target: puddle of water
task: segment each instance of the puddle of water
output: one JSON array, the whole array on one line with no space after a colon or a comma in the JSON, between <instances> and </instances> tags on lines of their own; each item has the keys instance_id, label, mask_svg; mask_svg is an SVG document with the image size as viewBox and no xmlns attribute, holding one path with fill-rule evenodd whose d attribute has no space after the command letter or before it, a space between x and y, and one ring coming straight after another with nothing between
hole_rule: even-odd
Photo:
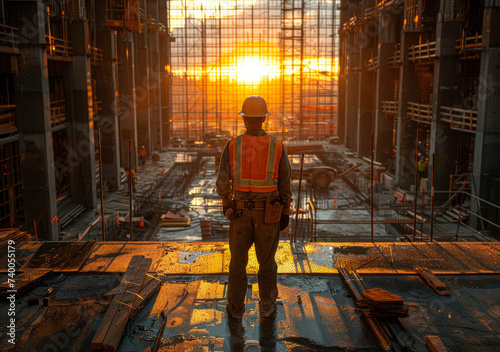
<instances>
[{"instance_id":1,"label":"puddle of water","mask_svg":"<svg viewBox=\"0 0 500 352\"><path fill-rule=\"evenodd\" d=\"M367 247L355 246L342 246L340 247L335 247L334 249L334 253L347 254L362 255L366 254L366 253L368 249Z\"/></svg>"},{"instance_id":2,"label":"puddle of water","mask_svg":"<svg viewBox=\"0 0 500 352\"><path fill-rule=\"evenodd\" d=\"M216 252L211 251L209 252L178 252L178 262L181 263L193 264L199 257L213 254Z\"/></svg>"}]
</instances>

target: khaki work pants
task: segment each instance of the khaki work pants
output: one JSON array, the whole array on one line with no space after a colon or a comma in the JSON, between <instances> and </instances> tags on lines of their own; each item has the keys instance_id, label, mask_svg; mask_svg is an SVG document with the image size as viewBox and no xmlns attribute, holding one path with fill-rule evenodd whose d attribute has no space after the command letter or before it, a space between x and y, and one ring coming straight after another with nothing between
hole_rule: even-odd
<instances>
[{"instance_id":1,"label":"khaki work pants","mask_svg":"<svg viewBox=\"0 0 500 352\"><path fill-rule=\"evenodd\" d=\"M260 299L260 312L262 316L267 316L275 311L276 307L276 299L278 295L277 284L277 265L275 261L275 254L278 246L279 238L279 223L273 224L264 224L264 209L253 209L255 210L244 209L241 216L231 221L229 232L229 244L231 255L228 283L228 311L235 317L239 317L243 315L245 311L245 299L248 281L247 279L246 268L248 261L248 252L254 242L256 255L259 264L258 281Z\"/></svg>"}]
</instances>

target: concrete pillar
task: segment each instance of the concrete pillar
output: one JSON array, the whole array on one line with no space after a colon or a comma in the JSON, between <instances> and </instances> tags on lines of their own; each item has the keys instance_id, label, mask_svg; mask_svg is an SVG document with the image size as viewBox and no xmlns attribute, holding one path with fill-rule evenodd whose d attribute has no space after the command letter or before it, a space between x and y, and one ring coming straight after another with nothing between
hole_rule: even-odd
<instances>
[{"instance_id":1,"label":"concrete pillar","mask_svg":"<svg viewBox=\"0 0 500 352\"><path fill-rule=\"evenodd\" d=\"M160 116L162 128L162 133L161 148L166 147L170 141L171 133L170 113L171 101L170 67L170 58L171 54L170 47L170 35L162 35L160 42L160 72L161 70L160 79L160 108L161 114Z\"/></svg>"},{"instance_id":2,"label":"concrete pillar","mask_svg":"<svg viewBox=\"0 0 500 352\"><path fill-rule=\"evenodd\" d=\"M57 219L57 210L56 191L51 127L49 87L45 32L44 3L40 1L9 2L12 25L21 29L20 34L20 56L18 60L18 72L15 82L17 127L22 138L20 145L22 178L24 193L24 204L27 228L33 233L33 225L36 220L39 238L55 241L59 240L59 232Z\"/></svg>"},{"instance_id":3,"label":"concrete pillar","mask_svg":"<svg viewBox=\"0 0 500 352\"><path fill-rule=\"evenodd\" d=\"M84 205L88 209L92 209L96 206L95 148L94 137L93 102L91 81L92 83L90 59L87 55L89 39L89 29L87 20L73 20L70 27L70 31L74 54L70 74L70 85L72 92L70 133L71 137L70 164L70 182L72 199Z\"/></svg>"},{"instance_id":4,"label":"concrete pillar","mask_svg":"<svg viewBox=\"0 0 500 352\"><path fill-rule=\"evenodd\" d=\"M498 204L498 199L493 199L495 193L499 194L500 160L497 154L500 148L500 38L492 33L498 33L500 22L500 7L486 9L484 13L483 32L484 39L480 70L477 123L474 157L473 177L476 193L479 197ZM498 214L497 210L483 203L480 209L476 201L471 201L472 210L486 217ZM488 226L498 238L499 231L490 226Z\"/></svg>"},{"instance_id":5,"label":"concrete pillar","mask_svg":"<svg viewBox=\"0 0 500 352\"><path fill-rule=\"evenodd\" d=\"M115 190L121 186L120 169L119 123L117 105L117 95L118 91L117 82L117 67L116 38L115 31L110 29L105 26L105 2L97 2L96 5L97 40L96 44L99 49L103 50L103 62L99 65L92 68L96 71L96 98L102 102L98 126L94 126L101 129L103 176L108 186L111 190Z\"/></svg>"},{"instance_id":6,"label":"concrete pillar","mask_svg":"<svg viewBox=\"0 0 500 352\"><path fill-rule=\"evenodd\" d=\"M136 94L135 67L135 45L134 34L129 32L119 32L117 40L117 57L121 59L118 72L118 87L121 104L119 121L120 127L120 152L121 166L126 167L129 163L129 140L133 140L132 149L132 167L136 168L138 159L137 150L138 152L137 143L138 139L137 128Z\"/></svg>"},{"instance_id":7,"label":"concrete pillar","mask_svg":"<svg viewBox=\"0 0 500 352\"><path fill-rule=\"evenodd\" d=\"M152 135L151 112L151 108L153 100L151 95L150 84L150 55L149 51L147 26L144 26L143 32L139 34L134 34L135 44L136 42L135 59L136 64L135 67L136 87L135 85L136 99L137 121L137 145L144 145L149 152L152 148Z\"/></svg>"},{"instance_id":8,"label":"concrete pillar","mask_svg":"<svg viewBox=\"0 0 500 352\"><path fill-rule=\"evenodd\" d=\"M349 32L347 35L347 53L348 57L347 62L348 71L346 76L345 113L345 143L346 147L351 148L355 147L357 144L357 133L358 111L359 78L358 75L359 53L359 45L356 44L357 40L356 41L357 34L353 32Z\"/></svg>"},{"instance_id":9,"label":"concrete pillar","mask_svg":"<svg viewBox=\"0 0 500 352\"><path fill-rule=\"evenodd\" d=\"M430 154L435 154L435 187L436 191L444 191L449 189L449 175L455 172L455 160L457 160L457 147L459 132L452 130L448 126L440 124L440 112L441 106L453 106L458 102L460 95L461 78L457 71L459 60L455 47L456 40L460 38L460 22L446 22L440 21L437 23L436 46L436 57L438 58L434 66L434 73L432 117L430 145ZM436 202L444 202L448 195L440 194L436 195ZM429 176L431 169L429 166Z\"/></svg>"},{"instance_id":10,"label":"concrete pillar","mask_svg":"<svg viewBox=\"0 0 500 352\"><path fill-rule=\"evenodd\" d=\"M378 66L376 72L375 95L375 133L374 137L375 153L375 159L383 163L389 171L392 166L392 155L393 141L392 141L394 121L394 117L386 116L382 111L382 101L395 101L395 96L394 92L395 86L395 76L394 69L389 66L388 61L389 57L394 54L396 41L395 28L395 21L393 17L390 13L382 13L379 18L379 41L377 51Z\"/></svg>"},{"instance_id":11,"label":"concrete pillar","mask_svg":"<svg viewBox=\"0 0 500 352\"><path fill-rule=\"evenodd\" d=\"M402 187L407 187L414 182L414 166L415 154L414 149L415 131L412 130L412 123L406 118L407 106L407 102L416 98L418 94L417 78L417 74L415 70L415 65L408 60L408 48L412 45L418 43L419 33L407 31L401 32L401 48L402 62L400 70L400 77L397 124L398 128L397 133L397 143L395 177L395 183Z\"/></svg>"}]
</instances>

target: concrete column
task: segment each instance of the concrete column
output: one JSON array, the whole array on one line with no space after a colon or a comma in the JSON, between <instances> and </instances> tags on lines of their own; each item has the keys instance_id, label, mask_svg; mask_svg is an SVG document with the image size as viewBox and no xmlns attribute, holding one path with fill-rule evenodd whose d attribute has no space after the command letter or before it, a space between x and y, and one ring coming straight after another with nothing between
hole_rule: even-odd
<instances>
[{"instance_id":1,"label":"concrete column","mask_svg":"<svg viewBox=\"0 0 500 352\"><path fill-rule=\"evenodd\" d=\"M398 128L397 135L397 143L395 177L395 183L400 186L407 187L414 182L414 161L415 157L414 148L415 131L411 129L411 122L406 118L407 106L407 102L416 98L418 93L417 78L417 74L415 70L415 65L408 60L408 48L412 45L418 43L419 33L407 31L401 32L401 48L402 62L400 70L400 74L399 97L397 123Z\"/></svg>"},{"instance_id":2,"label":"concrete column","mask_svg":"<svg viewBox=\"0 0 500 352\"><path fill-rule=\"evenodd\" d=\"M121 165L125 167L129 164L129 141L131 138L133 142L132 159L132 167L136 168L138 159L137 150L138 152L137 143L138 138L137 129L136 94L135 69L135 44L134 35L129 32L119 32L117 44L117 56L120 60L118 79L119 93L121 102L119 122L120 126L120 153Z\"/></svg>"},{"instance_id":3,"label":"concrete column","mask_svg":"<svg viewBox=\"0 0 500 352\"><path fill-rule=\"evenodd\" d=\"M70 181L72 198L83 205L88 209L93 209L96 204L96 191L94 129L93 111L92 106L93 102L91 81L92 83L90 59L87 55L89 39L89 31L88 22L84 20L72 20L70 31L74 54L70 74L71 79L70 84L72 91L70 132L73 152L70 155Z\"/></svg>"},{"instance_id":4,"label":"concrete column","mask_svg":"<svg viewBox=\"0 0 500 352\"><path fill-rule=\"evenodd\" d=\"M500 22L500 7L486 9L484 13L483 31L484 45L481 55L481 64L480 68L477 125L476 133L474 159L473 178L478 196L489 201L494 202L499 200L492 199L495 192L499 193L500 159L497 154L500 148L500 38L492 33L498 33ZM480 210L477 202L471 201L472 210L486 217L491 216L499 211L483 204ZM497 238L499 232L488 225Z\"/></svg>"},{"instance_id":5,"label":"concrete column","mask_svg":"<svg viewBox=\"0 0 500 352\"><path fill-rule=\"evenodd\" d=\"M165 35L160 38L160 72L161 70L160 79L160 107L161 115L160 115L162 130L161 148L166 147L170 141L171 133L170 113L171 101L170 76L169 69L170 71L170 57L171 53L170 48L170 36Z\"/></svg>"},{"instance_id":6,"label":"concrete column","mask_svg":"<svg viewBox=\"0 0 500 352\"><path fill-rule=\"evenodd\" d=\"M96 2L96 12L97 34L96 41L97 47L103 51L103 60L101 64L92 68L96 73L96 97L102 102L98 126L94 126L101 129L103 176L108 186L111 190L115 190L121 186L120 171L119 123L117 107L117 100L118 86L117 79L116 40L115 31L105 26L105 2Z\"/></svg>"},{"instance_id":7,"label":"concrete column","mask_svg":"<svg viewBox=\"0 0 500 352\"><path fill-rule=\"evenodd\" d=\"M135 69L136 84L135 88L136 96L137 124L138 145L144 145L149 152L152 148L152 143L151 106L153 101L150 88L150 60L147 29L145 25L143 33L133 35L136 43L135 58L136 62Z\"/></svg>"},{"instance_id":8,"label":"concrete column","mask_svg":"<svg viewBox=\"0 0 500 352\"><path fill-rule=\"evenodd\" d=\"M12 25L21 29L19 33L21 37L20 54L18 61L18 72L15 82L17 127L22 138L20 144L22 177L24 193L24 204L26 219L26 225L30 232L34 233L33 226L36 220L39 238L55 241L59 240L58 222L56 221L57 211L56 191L51 127L49 87L45 32L44 3L40 1L20 1L18 2L9 2Z\"/></svg>"},{"instance_id":9,"label":"concrete column","mask_svg":"<svg viewBox=\"0 0 500 352\"><path fill-rule=\"evenodd\" d=\"M381 162L389 169L391 168L392 158L392 141L394 121L394 117L388 117L382 111L382 101L394 101L395 77L394 69L389 66L388 62L388 58L394 54L396 41L395 28L395 21L389 13L383 13L379 18L379 41L377 51L378 65L376 73L375 94L375 133L374 137L375 153L375 159Z\"/></svg>"},{"instance_id":10,"label":"concrete column","mask_svg":"<svg viewBox=\"0 0 500 352\"><path fill-rule=\"evenodd\" d=\"M434 75L432 116L430 146L430 154L435 154L435 187L436 191L443 191L449 189L449 175L455 172L455 160L457 160L457 147L459 132L452 130L447 126L440 124L440 112L441 106L452 106L458 102L460 95L461 78L457 71L459 60L455 47L456 40L460 38L460 22L445 22L439 21L437 25L436 57L438 58L434 66ZM436 201L443 201L448 197L445 195L436 195Z\"/></svg>"},{"instance_id":11,"label":"concrete column","mask_svg":"<svg viewBox=\"0 0 500 352\"><path fill-rule=\"evenodd\" d=\"M346 147L351 148L355 147L357 144L357 132L358 110L358 98L359 88L358 90L359 82L358 74L359 54L359 46L355 44L356 33L350 31L347 35L347 53L348 57L347 62L348 71L346 75L345 113L345 143Z\"/></svg>"}]
</instances>

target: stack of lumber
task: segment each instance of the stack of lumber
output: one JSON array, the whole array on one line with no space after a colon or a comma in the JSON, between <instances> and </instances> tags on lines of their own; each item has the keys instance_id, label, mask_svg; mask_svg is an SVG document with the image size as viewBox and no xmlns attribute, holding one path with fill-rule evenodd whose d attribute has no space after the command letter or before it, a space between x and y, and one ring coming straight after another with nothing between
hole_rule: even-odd
<instances>
[{"instance_id":1,"label":"stack of lumber","mask_svg":"<svg viewBox=\"0 0 500 352\"><path fill-rule=\"evenodd\" d=\"M15 228L3 228L5 229L0 229L0 253L3 253L7 251L8 241L12 239L15 243L16 248L21 242L22 242L29 239L30 235L28 233Z\"/></svg>"},{"instance_id":2,"label":"stack of lumber","mask_svg":"<svg viewBox=\"0 0 500 352\"><path fill-rule=\"evenodd\" d=\"M408 309L404 304L402 297L393 293L387 291L380 288L373 288L371 289L367 289L360 292L362 298L358 299L356 303L360 308L367 309L370 316L373 317L406 317Z\"/></svg>"},{"instance_id":3,"label":"stack of lumber","mask_svg":"<svg viewBox=\"0 0 500 352\"><path fill-rule=\"evenodd\" d=\"M191 218L178 215L170 211L166 212L168 213L162 215L161 218L162 223L162 227L189 227L191 224Z\"/></svg>"},{"instance_id":4,"label":"stack of lumber","mask_svg":"<svg viewBox=\"0 0 500 352\"><path fill-rule=\"evenodd\" d=\"M61 201L57 205L57 211L59 224L62 230L64 228L76 219L85 209L83 205L79 204L74 201L68 196Z\"/></svg>"},{"instance_id":5,"label":"stack of lumber","mask_svg":"<svg viewBox=\"0 0 500 352\"><path fill-rule=\"evenodd\" d=\"M122 280L117 289L116 293L113 298L98 329L91 342L91 348L94 350L101 350L113 352L117 350L126 326L131 317L138 300L142 301L140 294L141 289L144 288L144 282L147 276L152 260L143 256L134 256L131 260Z\"/></svg>"},{"instance_id":6,"label":"stack of lumber","mask_svg":"<svg viewBox=\"0 0 500 352\"><path fill-rule=\"evenodd\" d=\"M156 293L159 291L161 284L161 280L151 274L147 274L142 285L138 294L141 299L136 300L133 306L130 318L134 317L154 295ZM122 278L122 282L112 290L102 295L103 299L108 301L112 300L117 295L122 294L126 291L123 290L125 286Z\"/></svg>"}]
</instances>

